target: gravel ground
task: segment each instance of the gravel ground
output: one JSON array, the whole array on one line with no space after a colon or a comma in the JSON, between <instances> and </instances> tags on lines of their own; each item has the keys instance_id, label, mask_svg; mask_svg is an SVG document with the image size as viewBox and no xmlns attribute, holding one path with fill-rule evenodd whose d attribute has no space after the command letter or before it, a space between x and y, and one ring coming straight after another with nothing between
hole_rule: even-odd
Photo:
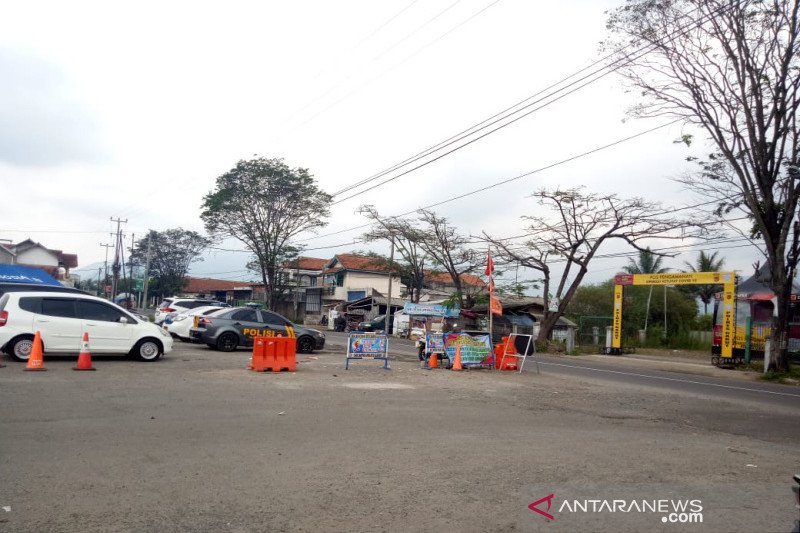
<instances>
[{"instance_id":1,"label":"gravel ground","mask_svg":"<svg viewBox=\"0 0 800 533\"><path fill-rule=\"evenodd\" d=\"M244 370L250 355L244 351L226 354L180 343L166 359L152 364L117 358L93 358L97 372L71 372L72 359L46 360L47 373L25 373L19 363L0 369L0 508L0 531L499 531L524 530L524 487L545 482L717 482L734 483L786 481L786 506L791 505L788 478L800 468L800 410L717 398L547 374L471 371L424 370L409 356L393 362L389 372L373 361L356 361L347 372L335 346L313 356L300 356L297 373L261 374Z\"/></svg>"}]
</instances>

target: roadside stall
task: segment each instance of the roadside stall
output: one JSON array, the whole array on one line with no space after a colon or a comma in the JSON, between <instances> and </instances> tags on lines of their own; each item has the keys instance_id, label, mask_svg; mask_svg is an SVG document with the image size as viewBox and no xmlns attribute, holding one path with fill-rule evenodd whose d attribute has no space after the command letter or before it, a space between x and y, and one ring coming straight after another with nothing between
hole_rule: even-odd
<instances>
[{"instance_id":1,"label":"roadside stall","mask_svg":"<svg viewBox=\"0 0 800 533\"><path fill-rule=\"evenodd\" d=\"M440 303L409 303L404 304L403 313L409 316L409 325L411 337L415 338L420 360L426 360L431 353L444 354L441 344L443 344L442 335L456 327L459 315L459 306L448 307ZM436 352L427 351L430 346L435 346ZM431 335L434 341L428 342Z\"/></svg>"}]
</instances>

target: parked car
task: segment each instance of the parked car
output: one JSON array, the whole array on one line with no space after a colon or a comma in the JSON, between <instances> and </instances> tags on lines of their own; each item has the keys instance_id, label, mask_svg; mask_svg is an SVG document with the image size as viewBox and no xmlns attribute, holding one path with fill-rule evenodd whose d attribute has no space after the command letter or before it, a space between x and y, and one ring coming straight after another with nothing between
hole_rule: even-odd
<instances>
[{"instance_id":1,"label":"parked car","mask_svg":"<svg viewBox=\"0 0 800 533\"><path fill-rule=\"evenodd\" d=\"M317 330L297 326L279 314L266 310L247 307L238 307L224 310L211 316L199 317L197 327L191 328L190 334L193 339L206 344L212 348L224 351L232 351L241 346L253 346L253 339L257 336L272 336L297 337L297 351L301 353L309 353L316 349L323 349L325 342L325 335Z\"/></svg>"},{"instance_id":2,"label":"parked car","mask_svg":"<svg viewBox=\"0 0 800 533\"><path fill-rule=\"evenodd\" d=\"M83 333L88 331L92 353L111 353L128 353L144 361L153 361L172 350L172 340L168 333L151 323L140 319L118 306L105 300L85 294L37 291L33 292L9 292L0 297L0 349L19 361L27 361L30 355L35 332L40 331L45 353L77 353L80 349Z\"/></svg>"},{"instance_id":3,"label":"parked car","mask_svg":"<svg viewBox=\"0 0 800 533\"><path fill-rule=\"evenodd\" d=\"M210 299L169 297L164 299L159 305L155 313L154 322L160 326L170 313L178 313L203 306L209 306L230 307L229 304Z\"/></svg>"},{"instance_id":4,"label":"parked car","mask_svg":"<svg viewBox=\"0 0 800 533\"><path fill-rule=\"evenodd\" d=\"M385 328L385 320L386 314L382 315L379 315L372 319L368 321L361 322L358 326L358 330L368 332L383 332ZM393 325L392 323L392 319L390 316L389 325L389 334L391 334Z\"/></svg>"},{"instance_id":5,"label":"parked car","mask_svg":"<svg viewBox=\"0 0 800 533\"><path fill-rule=\"evenodd\" d=\"M203 306L197 308L181 312L176 314L168 324L166 319L162 326L171 336L185 342L192 342L189 330L197 325L196 317L211 315L226 308L218 306Z\"/></svg>"}]
</instances>

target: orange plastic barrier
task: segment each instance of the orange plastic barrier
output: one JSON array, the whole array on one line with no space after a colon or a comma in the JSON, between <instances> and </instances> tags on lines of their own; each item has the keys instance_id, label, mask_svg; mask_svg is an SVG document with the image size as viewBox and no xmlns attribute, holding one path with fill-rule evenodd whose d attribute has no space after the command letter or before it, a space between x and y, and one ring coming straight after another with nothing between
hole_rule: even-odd
<instances>
[{"instance_id":1,"label":"orange plastic barrier","mask_svg":"<svg viewBox=\"0 0 800 533\"><path fill-rule=\"evenodd\" d=\"M517 370L517 358L512 355L518 355L513 340L509 341L508 337L503 337L501 343L495 345L495 368L502 370ZM505 362L502 361L505 351ZM501 368L501 361L503 364L504 368ZM506 344L508 344L507 351L506 351Z\"/></svg>"},{"instance_id":2,"label":"orange plastic barrier","mask_svg":"<svg viewBox=\"0 0 800 533\"><path fill-rule=\"evenodd\" d=\"M255 337L251 363L249 368L257 372L265 372L267 371L278 372L285 370L292 372L296 371L296 338L290 337Z\"/></svg>"}]
</instances>

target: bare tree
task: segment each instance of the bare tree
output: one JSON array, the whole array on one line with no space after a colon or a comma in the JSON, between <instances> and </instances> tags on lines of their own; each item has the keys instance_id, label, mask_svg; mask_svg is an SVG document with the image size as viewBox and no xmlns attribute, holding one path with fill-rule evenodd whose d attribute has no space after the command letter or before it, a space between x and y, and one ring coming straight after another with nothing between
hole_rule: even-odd
<instances>
[{"instance_id":1,"label":"bare tree","mask_svg":"<svg viewBox=\"0 0 800 533\"><path fill-rule=\"evenodd\" d=\"M468 248L468 239L457 232L455 228L449 225L446 219L428 210L420 210L420 221L426 225L422 230L422 239L419 244L433 260L437 266L441 267L451 278L456 290L455 296L462 307L471 300L472 294L466 292L461 276L474 271L478 267L479 257L475 250Z\"/></svg>"},{"instance_id":2,"label":"bare tree","mask_svg":"<svg viewBox=\"0 0 800 533\"><path fill-rule=\"evenodd\" d=\"M527 216L522 218L528 222L526 240L515 244L507 240L492 238L484 233L485 239L498 250L498 256L502 261L517 262L542 274L544 305L544 315L537 340L544 341L549 338L553 328L566 309L588 270L588 266L602 244L611 239L620 239L630 244L638 250L643 250L637 242L647 238L674 238L668 233L674 229L686 227L686 223L676 219L657 215L664 210L657 204L637 199L621 199L614 195L603 196L584 192L580 188L567 190L541 190L533 195L541 205L549 209L555 216ZM563 264L563 270L557 280L553 280L551 266L555 263ZM550 296L558 303L555 311L550 310Z\"/></svg>"},{"instance_id":3,"label":"bare tree","mask_svg":"<svg viewBox=\"0 0 800 533\"><path fill-rule=\"evenodd\" d=\"M656 2L649 0L628 0L627 4L611 12L607 23L613 37L606 44L614 47L643 46L648 52L634 59L620 72L643 96L642 102L631 111L635 117L670 116L702 128L715 146L714 151L701 165L700 174L683 179L683 183L707 197L718 200L716 213L723 214L739 209L753 221L750 236L758 240L769 269L766 281L777 295L778 306L771 362L780 371L788 370L787 335L791 280L797 267L798 230L793 232L800 194L798 111L800 104L799 18L800 0L668 0ZM689 143L692 137L686 134L683 140Z\"/></svg>"},{"instance_id":4,"label":"bare tree","mask_svg":"<svg viewBox=\"0 0 800 533\"><path fill-rule=\"evenodd\" d=\"M376 223L363 237L366 242L381 240L394 241L397 251L405 263L404 267L409 283L410 298L413 303L419 302L423 285L425 263L428 258L426 253L420 245L423 238L422 231L407 221L396 217L386 218L381 217L373 205L360 206L359 212Z\"/></svg>"}]
</instances>

